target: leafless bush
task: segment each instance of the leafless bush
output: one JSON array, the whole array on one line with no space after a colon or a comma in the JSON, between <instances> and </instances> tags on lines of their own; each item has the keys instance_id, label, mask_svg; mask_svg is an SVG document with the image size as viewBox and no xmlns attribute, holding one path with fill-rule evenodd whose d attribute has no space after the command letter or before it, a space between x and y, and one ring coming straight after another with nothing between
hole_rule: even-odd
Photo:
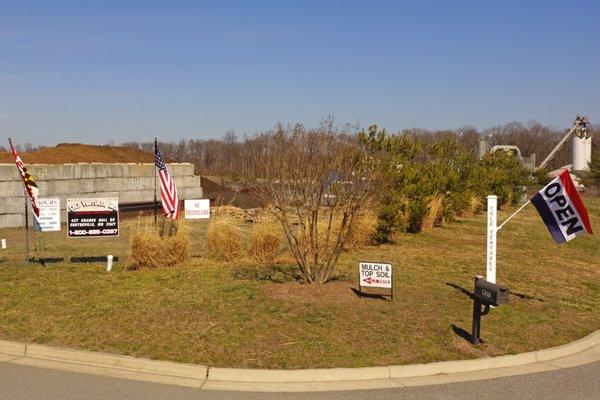
<instances>
[{"instance_id":1,"label":"leafless bush","mask_svg":"<svg viewBox=\"0 0 600 400\"><path fill-rule=\"evenodd\" d=\"M372 163L357 145L355 138L337 130L329 120L316 129L308 129L299 125L292 128L279 127L273 131L259 135L262 148L255 151L246 175L254 178L259 189L254 193L261 197L281 224L291 252L299 268L304 281L308 283L324 283L329 279L353 227L357 222L357 217L372 202L374 177Z\"/></svg>"}]
</instances>

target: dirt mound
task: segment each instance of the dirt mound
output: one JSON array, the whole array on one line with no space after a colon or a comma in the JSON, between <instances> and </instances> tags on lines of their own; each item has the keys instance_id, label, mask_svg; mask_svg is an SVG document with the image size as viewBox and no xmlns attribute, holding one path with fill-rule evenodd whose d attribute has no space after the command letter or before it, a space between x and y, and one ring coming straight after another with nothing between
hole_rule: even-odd
<instances>
[{"instance_id":1,"label":"dirt mound","mask_svg":"<svg viewBox=\"0 0 600 400\"><path fill-rule=\"evenodd\" d=\"M264 206L260 199L252 195L252 193L238 192L225 186L220 185L212 180L202 176L202 185L205 198L209 198L212 204L218 206L232 206L243 209L247 209L260 208Z\"/></svg>"},{"instance_id":2,"label":"dirt mound","mask_svg":"<svg viewBox=\"0 0 600 400\"><path fill-rule=\"evenodd\" d=\"M76 144L72 143L63 143L56 146L43 148L29 152L19 152L20 157L22 158L25 164L51 164L74 163L89 163L93 162L108 163L154 163L154 154L137 149L126 147ZM12 163L13 159L11 153L6 151L0 151L0 163Z\"/></svg>"}]
</instances>

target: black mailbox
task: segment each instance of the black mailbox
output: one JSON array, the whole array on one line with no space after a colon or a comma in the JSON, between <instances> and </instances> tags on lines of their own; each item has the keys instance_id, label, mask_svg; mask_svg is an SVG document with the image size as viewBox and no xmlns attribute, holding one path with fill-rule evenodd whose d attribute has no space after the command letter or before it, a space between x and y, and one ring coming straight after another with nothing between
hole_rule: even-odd
<instances>
[{"instance_id":1,"label":"black mailbox","mask_svg":"<svg viewBox=\"0 0 600 400\"><path fill-rule=\"evenodd\" d=\"M492 283L482 278L478 278L475 283L475 289L474 294L475 298L485 305L497 306L508 302L508 297L509 291L508 287Z\"/></svg>"}]
</instances>

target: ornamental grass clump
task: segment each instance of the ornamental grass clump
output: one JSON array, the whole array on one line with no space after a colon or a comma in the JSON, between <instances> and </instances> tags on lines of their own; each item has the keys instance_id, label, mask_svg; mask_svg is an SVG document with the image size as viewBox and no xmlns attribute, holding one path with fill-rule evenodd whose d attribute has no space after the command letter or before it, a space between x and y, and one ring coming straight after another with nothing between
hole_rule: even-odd
<instances>
[{"instance_id":1,"label":"ornamental grass clump","mask_svg":"<svg viewBox=\"0 0 600 400\"><path fill-rule=\"evenodd\" d=\"M224 261L232 261L243 257L244 251L241 232L234 219L228 216L221 216L211 220L208 230L206 234L206 239L204 247L204 256L217 260Z\"/></svg>"},{"instance_id":2,"label":"ornamental grass clump","mask_svg":"<svg viewBox=\"0 0 600 400\"><path fill-rule=\"evenodd\" d=\"M344 252L353 253L368 245L373 243L375 234L377 229L377 217L371 213L365 213L365 214L357 217L350 229L344 245Z\"/></svg>"},{"instance_id":3,"label":"ornamental grass clump","mask_svg":"<svg viewBox=\"0 0 600 400\"><path fill-rule=\"evenodd\" d=\"M165 221L162 226L157 227L152 225L143 225L134 230L131 239L130 262L129 269L133 270L172 267L182 264L189 259L189 250L190 244L187 226L182 221L168 222Z\"/></svg>"},{"instance_id":4,"label":"ornamental grass clump","mask_svg":"<svg viewBox=\"0 0 600 400\"><path fill-rule=\"evenodd\" d=\"M254 224L250 237L248 248L248 257L255 261L263 263L268 263L272 262L277 258L281 244L282 233L275 221L262 220Z\"/></svg>"}]
</instances>

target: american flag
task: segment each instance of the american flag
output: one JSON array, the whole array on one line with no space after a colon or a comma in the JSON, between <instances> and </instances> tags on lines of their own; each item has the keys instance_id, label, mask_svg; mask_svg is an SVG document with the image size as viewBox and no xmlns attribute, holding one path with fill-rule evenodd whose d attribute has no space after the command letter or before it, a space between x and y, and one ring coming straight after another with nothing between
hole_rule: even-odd
<instances>
[{"instance_id":1,"label":"american flag","mask_svg":"<svg viewBox=\"0 0 600 400\"><path fill-rule=\"evenodd\" d=\"M156 143L155 146L155 164L158 170L158 174L160 181L160 189L163 211L166 217L174 220L178 219L180 211L180 202L178 197L177 190L172 178L169 173L164 162L162 154Z\"/></svg>"}]
</instances>

